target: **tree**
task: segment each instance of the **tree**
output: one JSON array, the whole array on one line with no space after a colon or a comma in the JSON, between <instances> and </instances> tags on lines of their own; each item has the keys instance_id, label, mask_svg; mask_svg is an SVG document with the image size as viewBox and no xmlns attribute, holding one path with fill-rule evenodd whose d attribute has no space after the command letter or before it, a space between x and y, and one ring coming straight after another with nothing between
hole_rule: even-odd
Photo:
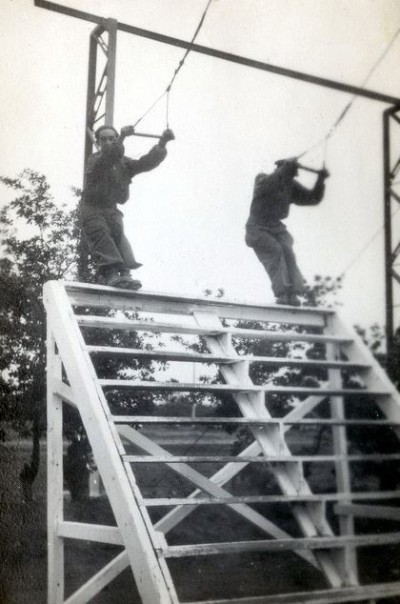
<instances>
[{"instance_id":1,"label":"tree","mask_svg":"<svg viewBox=\"0 0 400 604\"><path fill-rule=\"evenodd\" d=\"M77 249L78 231L76 210L68 210L65 204L59 206L54 202L45 176L30 170L26 170L16 178L0 177L0 181L17 196L5 204L0 213L1 243L3 254L0 264L0 292L1 364L0 419L8 421L22 434L32 434L33 446L30 463L25 465L20 475L25 498L31 499L31 489L39 468L39 439L44 429L45 419L45 316L42 301L42 286L48 280L62 278L68 270L73 272L77 259Z\"/></svg>"}]
</instances>

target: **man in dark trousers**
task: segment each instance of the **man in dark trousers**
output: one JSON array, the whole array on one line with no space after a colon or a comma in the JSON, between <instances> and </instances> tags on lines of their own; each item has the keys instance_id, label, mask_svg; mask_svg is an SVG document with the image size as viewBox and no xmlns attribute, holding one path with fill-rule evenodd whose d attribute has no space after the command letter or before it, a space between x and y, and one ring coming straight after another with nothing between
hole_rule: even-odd
<instances>
[{"instance_id":1,"label":"man in dark trousers","mask_svg":"<svg viewBox=\"0 0 400 604\"><path fill-rule=\"evenodd\" d=\"M329 174L325 169L320 171L313 189L308 189L295 180L299 167L296 159L277 160L275 171L271 174L260 173L256 176L253 196L249 217L246 224L246 244L253 249L268 274L277 303L299 306L300 302L298 296L304 292L305 281L297 265L295 255L293 251L293 239L282 220L288 216L291 203L302 206L316 205L322 200L325 188L324 183Z\"/></svg>"},{"instance_id":2,"label":"man in dark trousers","mask_svg":"<svg viewBox=\"0 0 400 604\"><path fill-rule=\"evenodd\" d=\"M122 212L117 208L117 204L124 204L129 198L129 186L133 177L140 173L152 170L164 160L167 154L166 146L167 142L174 139L174 133L168 129L164 131L157 144L145 155L136 160L126 157L123 142L125 138L134 134L134 126L124 126L119 134L113 126L103 125L95 133L96 141L99 147L99 151L90 156L87 164L80 210L82 229L87 239L91 256L97 267L101 283L121 288L138 289L142 286L140 281L131 279L130 270L139 268L141 264L136 261L130 244L124 233Z\"/></svg>"}]
</instances>

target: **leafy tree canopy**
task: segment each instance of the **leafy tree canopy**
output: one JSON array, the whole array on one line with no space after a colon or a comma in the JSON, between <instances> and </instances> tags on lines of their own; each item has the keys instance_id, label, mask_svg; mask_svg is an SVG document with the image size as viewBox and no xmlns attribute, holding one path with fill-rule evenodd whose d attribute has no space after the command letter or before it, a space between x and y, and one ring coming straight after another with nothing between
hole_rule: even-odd
<instances>
[{"instance_id":1,"label":"leafy tree canopy","mask_svg":"<svg viewBox=\"0 0 400 604\"><path fill-rule=\"evenodd\" d=\"M39 408L44 406L45 386L45 320L42 299L42 286L48 280L62 278L68 270L73 275L77 260L77 240L78 234L77 211L68 209L66 204L56 204L50 192L50 188L45 176L31 170L26 170L16 178L0 177L0 181L8 189L15 193L15 197L4 205L0 213L0 228L2 255L0 262L0 351L2 378L0 396L0 419L12 420L21 431L26 422L42 415Z\"/></svg>"}]
</instances>

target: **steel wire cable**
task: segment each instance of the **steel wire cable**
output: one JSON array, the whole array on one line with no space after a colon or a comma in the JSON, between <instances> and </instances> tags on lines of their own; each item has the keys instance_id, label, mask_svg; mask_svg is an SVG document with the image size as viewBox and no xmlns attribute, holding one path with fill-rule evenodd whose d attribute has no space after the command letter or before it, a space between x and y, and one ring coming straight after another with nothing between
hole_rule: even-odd
<instances>
[{"instance_id":1,"label":"steel wire cable","mask_svg":"<svg viewBox=\"0 0 400 604\"><path fill-rule=\"evenodd\" d=\"M326 155L328 142L338 127L350 110L359 96L355 93L350 100L345 106L333 124L329 129L326 135L310 147L297 156L297 160L309 153L323 144L324 144L324 162ZM398 37L400 33L400 27L399 27L386 47L369 71L361 84L360 88L364 88L376 70L385 58Z\"/></svg>"},{"instance_id":2,"label":"steel wire cable","mask_svg":"<svg viewBox=\"0 0 400 604\"><path fill-rule=\"evenodd\" d=\"M169 83L165 90L162 93L151 105L145 112L133 125L134 128L147 116L163 97L167 95L167 106L166 110L167 114L166 118L167 128L169 124L169 94L171 90L173 84L179 72L183 66L187 57L192 49L194 43L202 27L209 8L213 0L208 0L206 7L199 22L197 26L194 34L182 58L179 62Z\"/></svg>"},{"instance_id":3,"label":"steel wire cable","mask_svg":"<svg viewBox=\"0 0 400 604\"><path fill-rule=\"evenodd\" d=\"M374 233L359 252L355 256L341 273L340 272L339 278L343 278L347 272L363 254L367 248L371 245L385 227L386 225L386 220L381 227ZM400 210L400 205L396 210L392 212L391 217L392 219Z\"/></svg>"}]
</instances>

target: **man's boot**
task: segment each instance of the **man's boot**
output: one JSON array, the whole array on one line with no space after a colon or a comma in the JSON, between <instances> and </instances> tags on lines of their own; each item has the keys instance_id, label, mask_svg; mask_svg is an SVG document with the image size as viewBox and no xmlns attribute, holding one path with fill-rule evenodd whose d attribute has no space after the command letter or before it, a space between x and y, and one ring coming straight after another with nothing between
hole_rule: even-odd
<instances>
[{"instance_id":1,"label":"man's boot","mask_svg":"<svg viewBox=\"0 0 400 604\"><path fill-rule=\"evenodd\" d=\"M104 285L115 286L115 284L120 278L118 269L116 265L107 265L109 266L104 266L100 268L99 272L100 282Z\"/></svg>"},{"instance_id":2,"label":"man's boot","mask_svg":"<svg viewBox=\"0 0 400 604\"><path fill-rule=\"evenodd\" d=\"M142 285L140 281L132 279L129 268L124 267L119 270L120 275L119 280L117 287L135 290L141 289Z\"/></svg>"},{"instance_id":3,"label":"man's boot","mask_svg":"<svg viewBox=\"0 0 400 604\"><path fill-rule=\"evenodd\" d=\"M289 289L288 296L288 301L287 303L288 305L297 307L301 306L301 302L296 293L291 289Z\"/></svg>"},{"instance_id":4,"label":"man's boot","mask_svg":"<svg viewBox=\"0 0 400 604\"><path fill-rule=\"evenodd\" d=\"M289 303L289 296L287 292L285 291L276 297L276 303L279 305L288 305Z\"/></svg>"}]
</instances>

